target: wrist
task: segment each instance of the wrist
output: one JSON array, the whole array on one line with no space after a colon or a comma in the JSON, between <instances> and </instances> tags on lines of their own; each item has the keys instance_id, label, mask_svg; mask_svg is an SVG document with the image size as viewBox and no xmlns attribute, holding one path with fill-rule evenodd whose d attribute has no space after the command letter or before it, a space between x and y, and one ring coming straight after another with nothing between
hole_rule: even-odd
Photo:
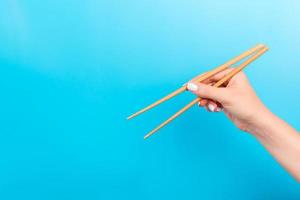
<instances>
[{"instance_id":1,"label":"wrist","mask_svg":"<svg viewBox=\"0 0 300 200\"><path fill-rule=\"evenodd\" d=\"M272 124L276 123L276 116L269 110L263 105L262 106L258 111L257 111L252 119L249 123L248 127L246 131L250 133L259 139L269 137L269 136L267 135L271 133L267 130L272 126Z\"/></svg>"}]
</instances>

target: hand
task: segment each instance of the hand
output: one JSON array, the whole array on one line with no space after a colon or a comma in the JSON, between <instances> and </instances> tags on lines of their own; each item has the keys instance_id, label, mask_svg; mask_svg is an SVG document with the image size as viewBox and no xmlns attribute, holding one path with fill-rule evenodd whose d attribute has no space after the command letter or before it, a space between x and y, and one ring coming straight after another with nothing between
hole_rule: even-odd
<instances>
[{"instance_id":1,"label":"hand","mask_svg":"<svg viewBox=\"0 0 300 200\"><path fill-rule=\"evenodd\" d=\"M261 119L261 115L267 112L267 109L256 95L253 89L247 79L246 75L242 72L235 75L230 81L226 83L226 87L220 88L213 87L212 85L223 77L233 69L229 69L219 73L207 80L203 83L197 83L192 80L187 84L187 89L189 90L198 96L203 98L198 105L202 106L206 106L207 110L211 112L218 112L223 109L225 114L229 117L237 127L244 131L251 132L251 129L253 129L259 119Z\"/></svg>"},{"instance_id":2,"label":"hand","mask_svg":"<svg viewBox=\"0 0 300 200\"><path fill-rule=\"evenodd\" d=\"M191 91L203 99L199 102L200 106L205 106L209 111L216 112L220 111L224 109L225 114L232 120L237 127L254 135L286 170L300 182L300 135L298 131L294 129L267 109L256 95L253 89L249 83L244 73L241 72L234 76L226 85L226 87L220 88L210 86L219 80L232 69L229 69L214 76L203 83L196 83L194 79L187 84L187 89Z\"/></svg>"}]
</instances>

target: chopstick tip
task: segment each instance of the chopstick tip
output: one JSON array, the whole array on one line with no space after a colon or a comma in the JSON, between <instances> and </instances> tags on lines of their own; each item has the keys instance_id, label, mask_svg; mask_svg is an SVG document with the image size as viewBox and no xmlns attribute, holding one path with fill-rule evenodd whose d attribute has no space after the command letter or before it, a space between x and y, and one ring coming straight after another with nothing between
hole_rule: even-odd
<instances>
[{"instance_id":1,"label":"chopstick tip","mask_svg":"<svg viewBox=\"0 0 300 200\"><path fill-rule=\"evenodd\" d=\"M126 119L129 120L135 117L136 116L138 115L136 114L137 113L133 114L127 117Z\"/></svg>"},{"instance_id":2,"label":"chopstick tip","mask_svg":"<svg viewBox=\"0 0 300 200\"><path fill-rule=\"evenodd\" d=\"M133 117L131 116L130 116L125 119L129 120Z\"/></svg>"},{"instance_id":3,"label":"chopstick tip","mask_svg":"<svg viewBox=\"0 0 300 200\"><path fill-rule=\"evenodd\" d=\"M151 132L149 133L144 136L144 140L148 139L154 132Z\"/></svg>"}]
</instances>

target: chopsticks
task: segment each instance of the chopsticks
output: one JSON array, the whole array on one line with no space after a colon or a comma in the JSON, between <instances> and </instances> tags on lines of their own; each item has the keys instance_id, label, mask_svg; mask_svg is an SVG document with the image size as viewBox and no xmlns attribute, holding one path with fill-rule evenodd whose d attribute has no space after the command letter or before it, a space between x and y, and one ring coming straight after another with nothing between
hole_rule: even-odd
<instances>
[{"instance_id":1,"label":"chopsticks","mask_svg":"<svg viewBox=\"0 0 300 200\"><path fill-rule=\"evenodd\" d=\"M260 44L250 49L236 57L221 65L209 72L203 74L197 77L195 81L197 82L201 82L207 79L224 70L243 59L252 54L260 49L264 47L264 45ZM126 118L129 120L145 112L162 103L185 91L186 91L186 87L184 84L183 86L174 91L168 95L159 100L144 108L133 114Z\"/></svg>"},{"instance_id":2,"label":"chopsticks","mask_svg":"<svg viewBox=\"0 0 300 200\"><path fill-rule=\"evenodd\" d=\"M234 69L229 73L226 75L216 83L212 86L216 87L219 87L224 83L230 79L245 68L245 67L259 57L269 49L267 47L263 47L262 49L258 51L258 52L243 63ZM198 97L192 101L181 109L176 113L164 122L150 132L144 136L144 139L146 139L159 130L166 125L172 121L187 110L195 104L199 102L202 98Z\"/></svg>"},{"instance_id":3,"label":"chopsticks","mask_svg":"<svg viewBox=\"0 0 300 200\"><path fill-rule=\"evenodd\" d=\"M212 86L217 87L219 87L234 76L235 75L241 71L249 64L255 60L268 50L268 48L264 45L260 44L256 46L243 53L222 65L216 68L197 77L196 77L194 81L199 82L205 81L206 80L218 73L224 70L243 59L253 54L252 56L235 68L216 83ZM186 85L183 85L183 86L166 96L150 105L128 117L127 119L131 119L136 116L143 113L160 104L168 100L185 91L186 91ZM166 125L183 113L195 104L201 100L201 99L202 98L198 97L192 101L181 109L176 113L164 122L150 132L146 135L145 134L144 139L146 139Z\"/></svg>"}]
</instances>

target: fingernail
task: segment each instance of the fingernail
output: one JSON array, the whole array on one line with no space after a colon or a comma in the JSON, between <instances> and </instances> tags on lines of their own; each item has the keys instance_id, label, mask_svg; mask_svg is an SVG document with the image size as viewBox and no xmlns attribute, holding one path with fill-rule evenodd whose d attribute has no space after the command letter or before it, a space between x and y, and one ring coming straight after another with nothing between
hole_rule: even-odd
<instances>
[{"instance_id":1,"label":"fingernail","mask_svg":"<svg viewBox=\"0 0 300 200\"><path fill-rule=\"evenodd\" d=\"M192 83L188 83L187 85L187 89L191 91L197 91L198 90L198 86L196 84Z\"/></svg>"},{"instance_id":2,"label":"fingernail","mask_svg":"<svg viewBox=\"0 0 300 200\"><path fill-rule=\"evenodd\" d=\"M216 110L218 112L220 112L222 109L218 107Z\"/></svg>"},{"instance_id":3,"label":"fingernail","mask_svg":"<svg viewBox=\"0 0 300 200\"><path fill-rule=\"evenodd\" d=\"M214 112L215 108L215 106L211 104L210 105L209 103L208 108L211 112Z\"/></svg>"}]
</instances>

